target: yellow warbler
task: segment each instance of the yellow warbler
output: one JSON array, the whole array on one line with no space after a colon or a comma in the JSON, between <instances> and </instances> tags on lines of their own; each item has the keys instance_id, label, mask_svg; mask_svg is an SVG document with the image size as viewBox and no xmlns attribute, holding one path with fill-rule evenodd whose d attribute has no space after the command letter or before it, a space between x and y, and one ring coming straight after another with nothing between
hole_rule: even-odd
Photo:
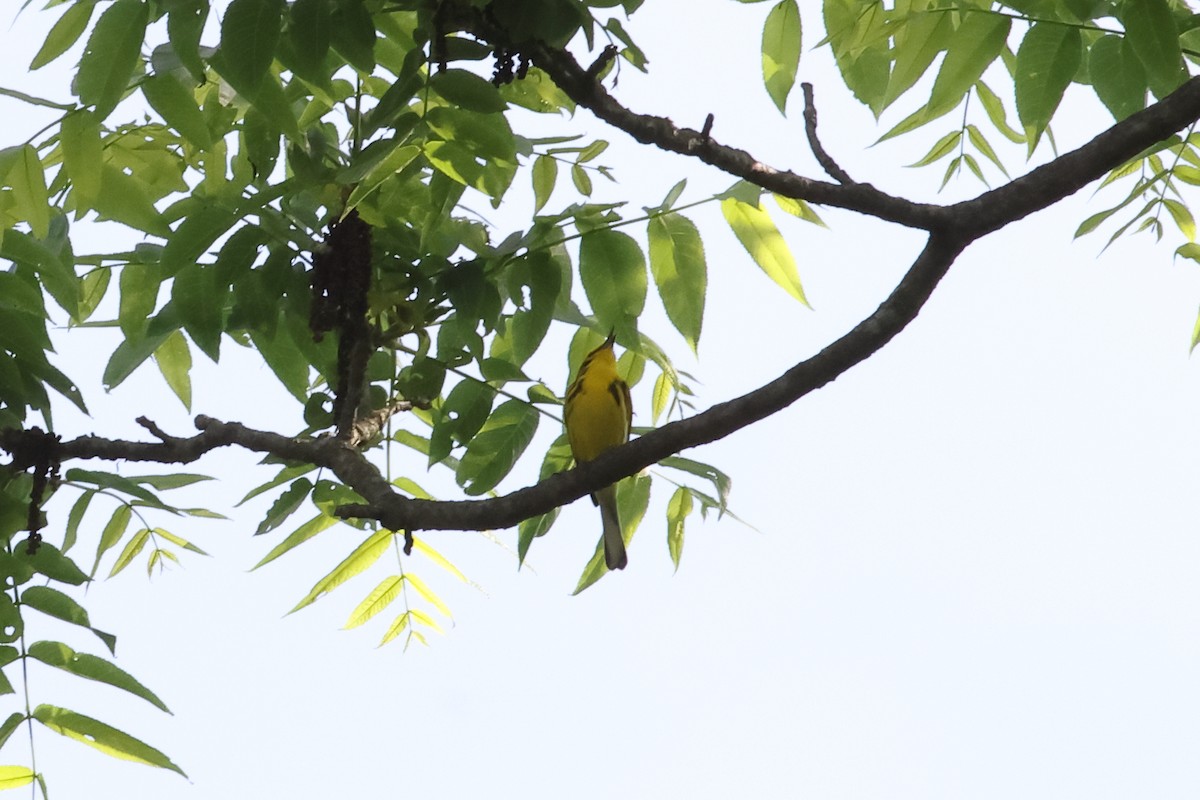
<instances>
[{"instance_id":1,"label":"yellow warbler","mask_svg":"<svg viewBox=\"0 0 1200 800\"><path fill-rule=\"evenodd\" d=\"M632 410L628 384L618 375L614 349L615 331L601 345L585 357L566 395L564 418L569 443L576 462L583 463L596 459L602 452L628 441L631 426ZM616 488L614 484L592 493L593 502L601 509L605 558L608 569L623 569L628 562L617 508Z\"/></svg>"}]
</instances>

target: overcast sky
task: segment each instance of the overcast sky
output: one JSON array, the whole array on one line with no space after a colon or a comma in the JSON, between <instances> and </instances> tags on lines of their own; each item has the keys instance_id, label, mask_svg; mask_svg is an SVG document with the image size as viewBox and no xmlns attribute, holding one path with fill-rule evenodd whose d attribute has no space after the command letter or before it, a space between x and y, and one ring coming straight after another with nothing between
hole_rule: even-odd
<instances>
[{"instance_id":1,"label":"overcast sky","mask_svg":"<svg viewBox=\"0 0 1200 800\"><path fill-rule=\"evenodd\" d=\"M230 510L247 488L269 476L242 453L220 453L191 468L223 479L192 497L231 516L231 522L170 524L213 554L148 580L139 568L92 587L84 600L96 626L119 635L118 662L160 695L174 717L123 694L32 670L30 697L98 717L164 750L191 778L111 759L38 728L37 761L57 798L238 797L811 798L816 799L1193 798L1200 789L1200 559L1194 482L1200 367L1187 354L1200 293L1196 264L1171 259L1176 240L1125 239L1098 256L1107 232L1072 242L1078 221L1116 200L1087 192L976 243L963 255L916 322L881 353L773 418L692 454L733 475L732 507L748 524L691 521L681 568L674 575L665 542L666 481L656 481L652 508L630 549L630 566L577 597L568 596L599 535L599 516L586 500L573 505L517 572L514 531L496 532L502 547L473 532L426 535L478 586L465 586L419 558L410 565L450 604L455 620L425 648L376 647L382 626L339 631L352 609L388 571L384 564L291 618L282 616L362 538L352 528L336 528L258 572L247 572L289 529L252 540L266 501ZM813 311L801 306L758 272L711 204L691 213L705 236L711 289L697 363L654 305L641 325L697 377L701 409L756 387L847 331L887 295L922 244L922 236L846 212L822 209L829 231L777 216L796 255ZM651 3L627 26L652 61L649 77L623 67L617 98L695 128L714 112L713 136L776 165L820 178L804 141L798 90L784 120L762 89L757 45L768 6L708 0L701 4ZM903 169L958 122L955 114L907 140L866 148L914 106L890 110L879 125L847 93L823 48L815 4L807 4L801 78L815 83L825 145L855 177L906 197L947 202L982 189L969 177L936 194L942 169ZM99 391L99 373L115 341L98 332L64 339L58 364L85 388L93 419L62 412L62 434L141 435L132 419L144 413L178 436L191 431L190 418L149 365L108 396ZM614 169L620 185L597 184L599 199L654 205L681 176L690 179L684 203L726 188L733 180L689 160L644 149L583 112L545 129L529 116L513 122L518 131L572 130L613 142L600 161ZM193 411L287 432L299 427L298 411L267 372L226 338L221 368L196 367ZM3 35L4 85L68 100L63 69L22 74L54 13L27 12ZM1111 123L1097 103L1075 88L1055 133L1061 149L1073 148ZM565 382L566 335L559 331L532 367L553 387ZM17 143L48 120L5 99L6 141ZM45 620L28 620L27 634L99 653L101 645ZM473 201L504 233L529 215L527 191L500 212ZM399 468L449 498L452 484L415 459ZM91 517L77 556L87 565L105 516ZM24 731L0 753L0 763L23 763ZM641 423L649 422L648 385L634 392ZM121 248L123 239L91 240L76 252ZM1012 172L1025 168L1022 150L1001 149ZM50 507L51 536L65 523L66 505ZM534 458L503 489L532 481ZM564 178L551 209L572 202ZM3 716L23 706L13 695L0 701Z\"/></svg>"}]
</instances>

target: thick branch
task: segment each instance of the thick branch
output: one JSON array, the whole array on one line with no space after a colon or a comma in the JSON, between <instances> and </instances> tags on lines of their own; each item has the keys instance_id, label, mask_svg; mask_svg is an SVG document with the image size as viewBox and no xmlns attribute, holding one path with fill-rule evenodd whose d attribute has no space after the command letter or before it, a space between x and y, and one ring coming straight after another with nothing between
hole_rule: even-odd
<instances>
[{"instance_id":1,"label":"thick branch","mask_svg":"<svg viewBox=\"0 0 1200 800\"><path fill-rule=\"evenodd\" d=\"M961 229L969 229L970 238L978 238L1043 209L1073 194L1140 153L1190 125L1200 117L1200 77L1193 77L1164 99L1114 125L1080 148L1064 154L1027 174L971 200L949 206L945 210Z\"/></svg>"},{"instance_id":2,"label":"thick branch","mask_svg":"<svg viewBox=\"0 0 1200 800\"><path fill-rule=\"evenodd\" d=\"M287 459L326 467L366 500L366 504L341 507L337 513L344 517L374 518L392 530L450 529L477 530L508 527L576 499L687 448L714 441L779 411L804 395L824 385L881 348L912 321L966 243L960 238L935 233L898 287L871 316L815 356L799 364L765 386L685 420L675 422L609 452L584 467L555 475L540 483L497 498L472 501L430 501L407 498L397 494L375 466L353 447L333 437L300 440L199 416L195 422L201 433L188 439L168 437L156 444L83 437L61 444L60 459L94 458L186 463L217 447L235 445ZM23 431L0 431L0 446L10 450Z\"/></svg>"},{"instance_id":3,"label":"thick branch","mask_svg":"<svg viewBox=\"0 0 1200 800\"><path fill-rule=\"evenodd\" d=\"M368 507L344 507L339 514L375 517L392 529L478 529L507 527L575 499L685 449L715 441L781 410L806 394L826 384L880 349L912 321L965 244L962 239L935 233L893 294L867 319L818 354L796 366L763 387L685 420L674 422L607 453L584 467L556 475L538 484L498 498L475 501L436 502L393 497Z\"/></svg>"},{"instance_id":4,"label":"thick branch","mask_svg":"<svg viewBox=\"0 0 1200 800\"><path fill-rule=\"evenodd\" d=\"M815 355L761 388L686 420L675 422L609 452L584 467L556 475L534 486L489 500L441 502L415 500L397 495L375 466L353 448L334 438L299 440L198 416L196 423L202 433L190 438L173 438L146 424L161 442L143 443L84 437L59 445L59 460L90 458L186 463L217 447L235 445L297 461L325 466L366 500L366 504L338 509L342 516L371 517L394 530L504 528L573 500L684 449L719 439L781 410L878 351L912 321L961 251L976 239L1062 199L1200 118L1200 77L1191 80L1166 99L1116 125L1087 144L1013 182L970 201L947 207L919 204L885 194L867 184L835 185L811 180L762 165L745 152L717 144L700 132L676 128L669 120L634 113L622 107L566 53L535 44L533 56L575 101L639 140L691 155L772 191L818 203L852 209L890 221L931 230L926 246L896 289L868 319ZM0 447L10 451L20 448L25 431L0 431Z\"/></svg>"},{"instance_id":5,"label":"thick branch","mask_svg":"<svg viewBox=\"0 0 1200 800\"><path fill-rule=\"evenodd\" d=\"M664 150L693 156L725 172L773 192L810 202L852 210L909 227L930 230L940 226L944 219L942 206L919 203L889 195L866 183L833 184L804 177L788 171L780 171L759 161L746 151L717 143L711 136L689 128L680 128L667 118L633 112L622 105L568 53L536 42L527 48L535 63L552 77L557 85L576 103L589 109L599 118L643 143L654 145ZM476 22L470 29L475 34L493 41L497 33Z\"/></svg>"},{"instance_id":6,"label":"thick branch","mask_svg":"<svg viewBox=\"0 0 1200 800\"><path fill-rule=\"evenodd\" d=\"M666 150L691 156L770 191L806 201L855 211L891 222L932 231L955 229L975 239L1060 201L1121 164L1200 118L1200 77L1193 78L1163 100L1113 126L1082 147L977 198L947 207L920 203L887 194L866 183L833 184L774 169L742 150L717 143L708 133L675 126L668 118L633 112L621 104L567 52L537 42L526 47L536 62L572 100L637 140ZM478 16L463 18L464 28L489 41L503 35ZM814 151L823 167L840 182L850 179L814 140ZM809 122L810 139L815 131L815 114Z\"/></svg>"}]
</instances>

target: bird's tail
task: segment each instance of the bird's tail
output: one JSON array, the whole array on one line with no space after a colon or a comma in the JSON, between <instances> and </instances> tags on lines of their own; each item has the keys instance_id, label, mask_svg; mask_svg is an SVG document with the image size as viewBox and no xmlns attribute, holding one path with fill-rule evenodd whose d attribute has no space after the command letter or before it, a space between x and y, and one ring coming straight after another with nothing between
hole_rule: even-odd
<instances>
[{"instance_id":1,"label":"bird's tail","mask_svg":"<svg viewBox=\"0 0 1200 800\"><path fill-rule=\"evenodd\" d=\"M603 526L603 539L606 565L609 570L624 569L627 564L627 556L617 509L616 488L615 484L596 492L594 498L601 511Z\"/></svg>"}]
</instances>

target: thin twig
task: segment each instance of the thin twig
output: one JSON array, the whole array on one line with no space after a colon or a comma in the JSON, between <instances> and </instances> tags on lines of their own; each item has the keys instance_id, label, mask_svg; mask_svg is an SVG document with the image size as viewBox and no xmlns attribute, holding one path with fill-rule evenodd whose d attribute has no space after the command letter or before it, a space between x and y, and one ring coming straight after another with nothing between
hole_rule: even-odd
<instances>
[{"instance_id":1,"label":"thin twig","mask_svg":"<svg viewBox=\"0 0 1200 800\"><path fill-rule=\"evenodd\" d=\"M828 175L844 185L857 184L849 175L825 150L817 135L817 112L814 101L812 83L804 82L802 87L805 104L804 116L806 132L810 147L818 162Z\"/></svg>"}]
</instances>

